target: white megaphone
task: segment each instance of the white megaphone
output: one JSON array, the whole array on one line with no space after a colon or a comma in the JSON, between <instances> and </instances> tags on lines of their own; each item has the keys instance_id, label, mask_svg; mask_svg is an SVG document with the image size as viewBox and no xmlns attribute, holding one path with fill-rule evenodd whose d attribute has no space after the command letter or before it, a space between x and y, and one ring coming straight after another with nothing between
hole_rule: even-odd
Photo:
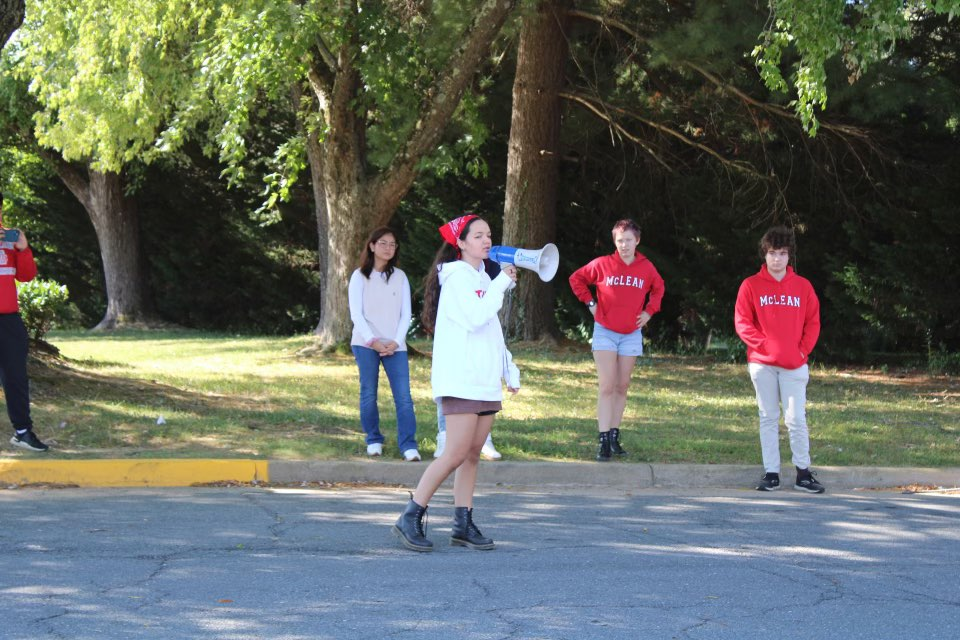
<instances>
[{"instance_id":1,"label":"white megaphone","mask_svg":"<svg viewBox=\"0 0 960 640\"><path fill-rule=\"evenodd\" d=\"M523 268L536 272L542 281L547 282L551 281L557 273L559 262L559 251L555 244L549 243L539 250L522 249L506 246L492 246L489 252L489 259L501 264L512 264L519 268Z\"/></svg>"}]
</instances>

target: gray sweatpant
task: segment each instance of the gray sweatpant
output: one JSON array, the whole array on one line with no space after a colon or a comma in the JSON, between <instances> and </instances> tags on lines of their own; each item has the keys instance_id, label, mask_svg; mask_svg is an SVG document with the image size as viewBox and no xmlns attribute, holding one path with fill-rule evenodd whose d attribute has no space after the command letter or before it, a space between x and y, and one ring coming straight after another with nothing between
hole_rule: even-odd
<instances>
[{"instance_id":1,"label":"gray sweatpant","mask_svg":"<svg viewBox=\"0 0 960 640\"><path fill-rule=\"evenodd\" d=\"M779 445L779 427L780 407L783 406L784 420L788 430L793 464L800 469L807 469L810 465L808 429L805 416L806 388L809 378L808 365L792 370L770 365L755 363L748 363L748 370L756 391L756 395L759 411L759 430L764 468L766 472L779 473L781 464Z\"/></svg>"}]
</instances>

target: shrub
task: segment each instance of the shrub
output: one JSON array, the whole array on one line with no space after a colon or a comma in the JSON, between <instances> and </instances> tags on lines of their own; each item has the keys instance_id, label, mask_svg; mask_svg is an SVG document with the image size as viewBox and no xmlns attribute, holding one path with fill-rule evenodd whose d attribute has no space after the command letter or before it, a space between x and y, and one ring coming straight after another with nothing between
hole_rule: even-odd
<instances>
[{"instance_id":1,"label":"shrub","mask_svg":"<svg viewBox=\"0 0 960 640\"><path fill-rule=\"evenodd\" d=\"M928 359L928 368L930 373L937 374L960 375L960 353L956 352L951 353L941 347L941 349L930 353Z\"/></svg>"},{"instance_id":2,"label":"shrub","mask_svg":"<svg viewBox=\"0 0 960 640\"><path fill-rule=\"evenodd\" d=\"M65 317L69 309L69 293L67 287L52 280L35 279L25 283L17 283L19 307L29 336L33 341L41 341L55 322Z\"/></svg>"}]
</instances>

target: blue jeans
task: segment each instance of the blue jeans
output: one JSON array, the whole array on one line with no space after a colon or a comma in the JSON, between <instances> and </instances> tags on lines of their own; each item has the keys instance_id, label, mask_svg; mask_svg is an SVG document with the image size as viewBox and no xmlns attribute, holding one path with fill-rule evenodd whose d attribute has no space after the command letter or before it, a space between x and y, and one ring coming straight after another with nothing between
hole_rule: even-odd
<instances>
[{"instance_id":1,"label":"blue jeans","mask_svg":"<svg viewBox=\"0 0 960 640\"><path fill-rule=\"evenodd\" d=\"M408 355L406 351L397 351L392 356L381 357L377 351L366 347L353 345L352 349L358 366L360 377L360 421L366 435L366 444L383 443L385 438L380 431L380 422L377 402L379 374L381 362L388 379L394 399L397 417L398 445L401 452L417 448L416 435L416 421L410 389Z\"/></svg>"},{"instance_id":2,"label":"blue jeans","mask_svg":"<svg viewBox=\"0 0 960 640\"><path fill-rule=\"evenodd\" d=\"M442 407L441 403L437 403L437 409L438 433L445 432L446 428L446 421L445 417L442 412Z\"/></svg>"}]
</instances>

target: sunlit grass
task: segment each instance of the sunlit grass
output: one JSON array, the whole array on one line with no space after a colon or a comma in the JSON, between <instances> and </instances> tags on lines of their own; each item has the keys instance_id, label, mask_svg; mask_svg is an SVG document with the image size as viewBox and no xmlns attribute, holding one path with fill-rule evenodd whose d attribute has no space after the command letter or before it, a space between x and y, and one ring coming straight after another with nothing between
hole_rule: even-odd
<instances>
[{"instance_id":1,"label":"sunlit grass","mask_svg":"<svg viewBox=\"0 0 960 640\"><path fill-rule=\"evenodd\" d=\"M160 333L122 332L117 334L55 333L50 341L61 349L67 368L54 363L32 369L35 423L41 436L56 443L54 455L75 457L122 456L252 456L309 459L363 457L364 445L358 420L356 364L348 353L301 357L296 354L311 343L311 337L243 337L173 331ZM960 383L955 379L814 367L808 392L814 465L960 466ZM702 359L656 356L643 358L636 369L622 431L630 462L760 463L753 388L743 365L718 364ZM513 347L523 374L523 391L507 401L495 424L495 440L505 457L515 460L592 460L596 437L595 411L596 373L588 348L545 349ZM411 380L422 454L433 452L437 416L429 390L430 362L427 358L411 359ZM396 424L388 383L382 374L380 398L382 429L388 440L385 453L396 458ZM790 452L783 434L783 458L788 461Z\"/></svg>"}]
</instances>

